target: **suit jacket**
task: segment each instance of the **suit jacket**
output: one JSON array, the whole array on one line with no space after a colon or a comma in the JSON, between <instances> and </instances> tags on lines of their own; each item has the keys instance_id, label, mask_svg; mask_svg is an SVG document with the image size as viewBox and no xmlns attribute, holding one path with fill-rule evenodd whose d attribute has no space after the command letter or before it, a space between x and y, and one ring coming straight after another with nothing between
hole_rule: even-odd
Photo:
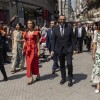
<instances>
[{"instance_id":1,"label":"suit jacket","mask_svg":"<svg viewBox=\"0 0 100 100\"><path fill-rule=\"evenodd\" d=\"M52 35L51 30L50 28L47 32L46 41L46 47L47 47L50 52L51 50L51 39Z\"/></svg>"},{"instance_id":2,"label":"suit jacket","mask_svg":"<svg viewBox=\"0 0 100 100\"><path fill-rule=\"evenodd\" d=\"M52 50L53 52L55 48L55 51L58 55L62 53L66 54L71 53L73 53L73 51L76 51L75 39L75 35L73 33L73 29L70 25L66 24L64 26L64 34L62 37L60 30L60 26L59 25L54 28L52 40Z\"/></svg>"},{"instance_id":3,"label":"suit jacket","mask_svg":"<svg viewBox=\"0 0 100 100\"><path fill-rule=\"evenodd\" d=\"M82 39L85 39L86 37L86 31L85 27L82 27ZM75 37L77 41L78 38L78 27L76 27L75 30Z\"/></svg>"}]
</instances>

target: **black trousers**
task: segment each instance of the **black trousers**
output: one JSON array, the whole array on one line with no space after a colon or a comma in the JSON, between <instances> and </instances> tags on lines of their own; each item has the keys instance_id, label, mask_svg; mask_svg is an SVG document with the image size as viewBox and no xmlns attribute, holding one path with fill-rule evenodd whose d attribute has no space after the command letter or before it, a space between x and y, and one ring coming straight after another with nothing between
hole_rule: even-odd
<instances>
[{"instance_id":1,"label":"black trousers","mask_svg":"<svg viewBox=\"0 0 100 100\"><path fill-rule=\"evenodd\" d=\"M78 37L77 42L77 46L79 54L81 51L82 53L83 47L83 38L82 37Z\"/></svg>"},{"instance_id":2,"label":"black trousers","mask_svg":"<svg viewBox=\"0 0 100 100\"><path fill-rule=\"evenodd\" d=\"M91 48L91 44L92 38L91 37L86 37L87 48L89 52Z\"/></svg>"},{"instance_id":3,"label":"black trousers","mask_svg":"<svg viewBox=\"0 0 100 100\"><path fill-rule=\"evenodd\" d=\"M67 61L68 75L69 81L73 79L73 71L72 58L72 54L66 54L68 55L64 54L62 54L59 56L60 64L61 76L63 80L66 80L66 72L65 61L65 57Z\"/></svg>"},{"instance_id":4,"label":"black trousers","mask_svg":"<svg viewBox=\"0 0 100 100\"><path fill-rule=\"evenodd\" d=\"M3 64L3 55L1 47L0 50L0 69L2 74L4 78L7 78L6 72Z\"/></svg>"},{"instance_id":5,"label":"black trousers","mask_svg":"<svg viewBox=\"0 0 100 100\"><path fill-rule=\"evenodd\" d=\"M7 51L5 47L5 42L3 45L3 55L4 63L8 62L7 61Z\"/></svg>"}]
</instances>

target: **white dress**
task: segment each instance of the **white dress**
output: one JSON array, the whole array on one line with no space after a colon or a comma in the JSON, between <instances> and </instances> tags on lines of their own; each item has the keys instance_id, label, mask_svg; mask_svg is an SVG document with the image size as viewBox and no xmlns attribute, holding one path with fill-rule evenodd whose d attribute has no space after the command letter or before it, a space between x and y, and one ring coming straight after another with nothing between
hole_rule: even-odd
<instances>
[{"instance_id":1,"label":"white dress","mask_svg":"<svg viewBox=\"0 0 100 100\"><path fill-rule=\"evenodd\" d=\"M96 31L95 30L93 41L93 43L97 43L97 47L95 55L95 59L92 73L91 81L93 81L93 83L99 83L100 81L100 32Z\"/></svg>"}]
</instances>

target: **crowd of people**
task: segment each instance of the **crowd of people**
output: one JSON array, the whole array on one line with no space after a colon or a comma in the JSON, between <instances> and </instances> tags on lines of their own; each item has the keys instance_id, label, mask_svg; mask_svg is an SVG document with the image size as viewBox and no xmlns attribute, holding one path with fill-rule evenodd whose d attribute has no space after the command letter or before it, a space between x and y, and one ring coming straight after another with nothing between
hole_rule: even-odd
<instances>
[{"instance_id":1,"label":"crowd of people","mask_svg":"<svg viewBox=\"0 0 100 100\"><path fill-rule=\"evenodd\" d=\"M21 24L19 23L18 22L15 26L15 30L13 32L8 30L6 25L4 25L0 24L0 69L4 77L4 81L7 81L8 79L5 71L4 64L5 63L9 63L8 59L7 58L7 52L10 51L9 46L9 38L8 38L10 35L12 42L12 55L13 53L12 60L12 67L11 73L14 74L17 72L17 68L20 68L22 72L26 67L28 81L28 85L30 85L40 80L39 63L39 58L41 53L40 51L42 42L45 43L44 49L45 48L48 52L49 50L50 57L51 57L53 61L52 70L52 74L55 74L56 70L59 69L60 69L61 73L61 79L60 84L63 85L66 81L66 70L65 63L67 60L68 76L68 85L69 87L73 86L73 82L74 78L73 73L73 61L72 63L73 55L75 54L79 54L83 52L84 52L83 48L86 44L87 52L93 51L92 52L92 58L94 62L93 73L92 71L91 81L96 84L96 88L95 93L99 93L100 91L100 22L96 23L84 23L80 22L66 23L66 19L64 15L60 15L57 23L55 20L51 20L50 22L50 26L48 29L45 24L43 27L37 26L35 24L33 20L28 20L26 24L26 28L23 28ZM34 81L33 76L34 75L36 75L36 79Z\"/></svg>"}]
</instances>

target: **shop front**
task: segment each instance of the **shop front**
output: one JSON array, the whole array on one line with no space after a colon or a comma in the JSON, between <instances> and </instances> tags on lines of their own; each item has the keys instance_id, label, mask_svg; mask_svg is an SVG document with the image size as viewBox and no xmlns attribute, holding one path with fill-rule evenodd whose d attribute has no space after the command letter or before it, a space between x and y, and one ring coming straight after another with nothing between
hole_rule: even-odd
<instances>
[{"instance_id":1,"label":"shop front","mask_svg":"<svg viewBox=\"0 0 100 100\"><path fill-rule=\"evenodd\" d=\"M55 8L55 2L51 0L16 0L16 2L12 5L11 3L10 6L11 4L10 9L10 18L11 18L15 15L17 14L19 17L19 22L20 22L24 25L27 19L31 19L35 20L35 22L39 25L43 25L44 22L48 22L51 18L51 15L54 14Z\"/></svg>"},{"instance_id":2,"label":"shop front","mask_svg":"<svg viewBox=\"0 0 100 100\"><path fill-rule=\"evenodd\" d=\"M2 22L6 24L9 22L9 4L5 2L1 2L0 0L0 22Z\"/></svg>"}]
</instances>

